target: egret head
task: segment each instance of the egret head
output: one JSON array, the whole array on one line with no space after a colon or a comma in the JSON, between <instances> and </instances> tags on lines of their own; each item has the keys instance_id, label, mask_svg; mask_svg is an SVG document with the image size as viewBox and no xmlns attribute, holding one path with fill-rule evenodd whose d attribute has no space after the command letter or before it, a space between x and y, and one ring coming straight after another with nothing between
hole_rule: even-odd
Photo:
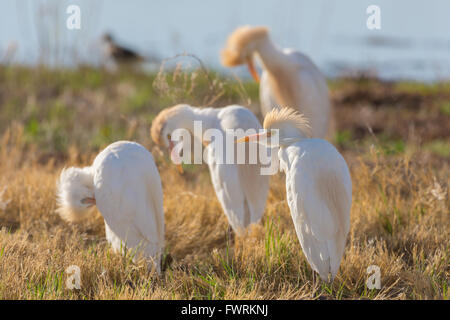
<instances>
[{"instance_id":1,"label":"egret head","mask_svg":"<svg viewBox=\"0 0 450 320\"><path fill-rule=\"evenodd\" d=\"M167 108L161 111L155 118L152 122L151 130L150 131L153 142L159 146L162 146L168 148L170 147L171 140L170 138L173 131L177 129L183 128L183 120L187 120L185 118L186 113L189 112L190 106L186 104L179 104L172 107Z\"/></svg>"},{"instance_id":2,"label":"egret head","mask_svg":"<svg viewBox=\"0 0 450 320\"><path fill-rule=\"evenodd\" d=\"M254 141L269 147L273 147L286 146L302 139L311 137L311 129L307 119L300 113L294 109L287 107L282 108L273 108L265 117L263 125L264 129L264 132L254 135L247 136L237 141L237 142Z\"/></svg>"},{"instance_id":3,"label":"egret head","mask_svg":"<svg viewBox=\"0 0 450 320\"><path fill-rule=\"evenodd\" d=\"M221 53L221 61L224 66L231 67L247 63L249 70L255 81L259 82L259 77L254 67L253 60L253 54L260 43L268 38L268 28L260 26L256 27L247 26L243 26L238 28L229 36L225 47Z\"/></svg>"},{"instance_id":4,"label":"egret head","mask_svg":"<svg viewBox=\"0 0 450 320\"><path fill-rule=\"evenodd\" d=\"M174 145L174 144L171 138L173 132L177 129L187 129L185 125L190 119L191 107L186 104L179 104L172 107L167 108L161 111L152 122L151 130L150 131L153 142L159 146L166 147L171 155ZM182 171L181 164L178 167L181 173Z\"/></svg>"}]
</instances>

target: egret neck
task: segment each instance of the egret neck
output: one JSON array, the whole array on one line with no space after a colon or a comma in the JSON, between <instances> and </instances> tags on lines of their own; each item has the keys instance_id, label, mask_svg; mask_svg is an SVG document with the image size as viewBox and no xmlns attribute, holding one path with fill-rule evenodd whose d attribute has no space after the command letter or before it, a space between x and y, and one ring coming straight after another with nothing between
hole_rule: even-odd
<instances>
[{"instance_id":1,"label":"egret neck","mask_svg":"<svg viewBox=\"0 0 450 320\"><path fill-rule=\"evenodd\" d=\"M300 84L296 77L297 71L297 64L293 64L292 59L285 54L282 49L278 48L269 38L261 39L256 47L255 52L259 58L263 66L263 68L267 73L267 80L279 106L297 108L298 100L296 97L296 93L301 91Z\"/></svg>"},{"instance_id":2,"label":"egret neck","mask_svg":"<svg viewBox=\"0 0 450 320\"><path fill-rule=\"evenodd\" d=\"M256 46L255 52L258 57L263 65L263 68L270 73L275 73L281 68L286 68L286 56L281 49L276 46L271 40L272 39L268 38L261 39Z\"/></svg>"},{"instance_id":3,"label":"egret neck","mask_svg":"<svg viewBox=\"0 0 450 320\"><path fill-rule=\"evenodd\" d=\"M206 130L217 127L217 114L219 111L218 109L210 108L199 108L188 106L190 107L186 108L175 117L169 120L169 121L173 122L171 126L175 129L184 129L188 131L193 136L203 142L203 135ZM197 121L201 122L201 127L196 128L194 122L198 122Z\"/></svg>"},{"instance_id":4,"label":"egret neck","mask_svg":"<svg viewBox=\"0 0 450 320\"><path fill-rule=\"evenodd\" d=\"M278 129L279 131L279 146L282 147L287 147L293 144L306 138L308 137L300 130L294 126L293 126L288 123L285 124L281 124Z\"/></svg>"}]
</instances>

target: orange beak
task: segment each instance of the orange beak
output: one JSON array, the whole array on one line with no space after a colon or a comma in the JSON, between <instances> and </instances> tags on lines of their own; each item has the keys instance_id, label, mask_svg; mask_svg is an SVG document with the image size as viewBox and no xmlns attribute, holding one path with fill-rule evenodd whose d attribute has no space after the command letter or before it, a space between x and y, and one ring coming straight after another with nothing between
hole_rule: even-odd
<instances>
[{"instance_id":1,"label":"orange beak","mask_svg":"<svg viewBox=\"0 0 450 320\"><path fill-rule=\"evenodd\" d=\"M183 174L184 172L181 161L180 162L180 163L176 165L180 174ZM172 155L172 151L174 147L174 143L170 140L169 141L169 154ZM178 158L178 155L175 156Z\"/></svg>"},{"instance_id":2,"label":"orange beak","mask_svg":"<svg viewBox=\"0 0 450 320\"><path fill-rule=\"evenodd\" d=\"M250 73L256 82L259 83L260 81L259 75L258 74L256 70L254 65L253 60L250 56L248 59L247 57L247 65Z\"/></svg>"},{"instance_id":3,"label":"orange beak","mask_svg":"<svg viewBox=\"0 0 450 320\"><path fill-rule=\"evenodd\" d=\"M262 133L246 136L235 141L237 142L234 143L251 142L258 142L261 138L265 137L269 137L271 136L271 132L264 132Z\"/></svg>"},{"instance_id":4,"label":"orange beak","mask_svg":"<svg viewBox=\"0 0 450 320\"><path fill-rule=\"evenodd\" d=\"M96 199L92 197L86 197L88 198L83 198L81 201L82 205L83 204L89 205L87 206L90 207L96 205Z\"/></svg>"}]
</instances>

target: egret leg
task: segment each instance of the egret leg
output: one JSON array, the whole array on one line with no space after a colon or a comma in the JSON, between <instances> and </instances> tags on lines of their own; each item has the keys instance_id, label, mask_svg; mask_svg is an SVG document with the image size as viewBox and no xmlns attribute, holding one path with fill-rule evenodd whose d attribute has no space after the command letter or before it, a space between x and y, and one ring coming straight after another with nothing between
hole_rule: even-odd
<instances>
[{"instance_id":1,"label":"egret leg","mask_svg":"<svg viewBox=\"0 0 450 320\"><path fill-rule=\"evenodd\" d=\"M165 255L161 254L161 271L163 272L172 264L173 260L172 254L168 253Z\"/></svg>"},{"instance_id":2,"label":"egret leg","mask_svg":"<svg viewBox=\"0 0 450 320\"><path fill-rule=\"evenodd\" d=\"M233 229L232 229L230 225L229 224L227 231L227 241L234 242L235 238L235 233Z\"/></svg>"}]
</instances>

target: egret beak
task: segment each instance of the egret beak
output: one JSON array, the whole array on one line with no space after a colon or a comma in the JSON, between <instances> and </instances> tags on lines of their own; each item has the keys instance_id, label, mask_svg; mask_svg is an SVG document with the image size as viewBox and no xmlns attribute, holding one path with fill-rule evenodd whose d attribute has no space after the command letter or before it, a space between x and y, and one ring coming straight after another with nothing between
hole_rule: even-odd
<instances>
[{"instance_id":1,"label":"egret beak","mask_svg":"<svg viewBox=\"0 0 450 320\"><path fill-rule=\"evenodd\" d=\"M255 68L252 57L248 57L250 58L247 58L247 65L250 73L256 82L259 83L260 81L259 76Z\"/></svg>"},{"instance_id":2,"label":"egret beak","mask_svg":"<svg viewBox=\"0 0 450 320\"><path fill-rule=\"evenodd\" d=\"M83 204L89 205L87 206L90 207L96 205L96 199L91 197L86 197L88 198L83 198L81 201L82 205Z\"/></svg>"},{"instance_id":3,"label":"egret beak","mask_svg":"<svg viewBox=\"0 0 450 320\"><path fill-rule=\"evenodd\" d=\"M176 165L180 174L183 174L184 172L182 165L182 162L178 155L179 154L172 154L172 151L174 147L174 143L170 140L169 141L169 153L171 157L172 161L176 162L177 164Z\"/></svg>"},{"instance_id":4,"label":"egret beak","mask_svg":"<svg viewBox=\"0 0 450 320\"><path fill-rule=\"evenodd\" d=\"M261 140L262 138L266 138L271 136L271 132L269 131L270 132L265 132L257 134L246 136L235 141L237 142L234 143L251 142L257 142Z\"/></svg>"}]
</instances>

